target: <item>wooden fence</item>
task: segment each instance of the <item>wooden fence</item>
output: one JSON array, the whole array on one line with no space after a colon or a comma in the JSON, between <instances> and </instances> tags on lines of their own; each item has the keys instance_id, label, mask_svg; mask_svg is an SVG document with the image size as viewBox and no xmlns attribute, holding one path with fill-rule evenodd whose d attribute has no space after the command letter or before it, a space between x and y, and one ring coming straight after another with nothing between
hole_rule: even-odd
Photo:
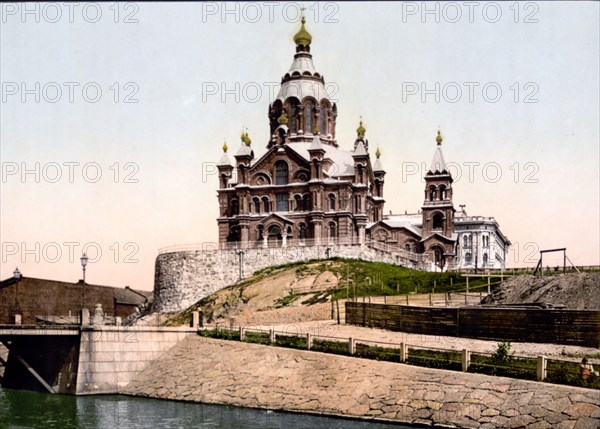
<instances>
[{"instance_id":1,"label":"wooden fence","mask_svg":"<svg viewBox=\"0 0 600 429\"><path fill-rule=\"evenodd\" d=\"M451 336L489 340L519 342L552 343L600 348L600 311L592 310L536 309L493 308L452 308L418 307L355 302L347 301L346 306L345 319L347 324L379 328L410 333L444 336Z\"/></svg>"}]
</instances>

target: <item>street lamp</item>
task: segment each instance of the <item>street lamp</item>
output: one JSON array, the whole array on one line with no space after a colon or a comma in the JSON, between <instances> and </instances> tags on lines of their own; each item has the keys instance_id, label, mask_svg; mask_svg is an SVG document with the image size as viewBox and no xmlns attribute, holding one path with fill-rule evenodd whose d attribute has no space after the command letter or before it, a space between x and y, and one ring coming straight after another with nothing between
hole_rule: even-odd
<instances>
[{"instance_id":1,"label":"street lamp","mask_svg":"<svg viewBox=\"0 0 600 429\"><path fill-rule=\"evenodd\" d=\"M86 254L85 251L80 258L80 259L83 271L83 282L85 285L85 279L86 267L89 259Z\"/></svg>"},{"instance_id":2,"label":"street lamp","mask_svg":"<svg viewBox=\"0 0 600 429\"><path fill-rule=\"evenodd\" d=\"M16 281L15 288L15 301L14 305L15 317L15 324L17 323L17 319L16 316L21 313L20 312L18 298L18 286L22 275L18 268L17 266L13 272L13 276Z\"/></svg>"}]
</instances>

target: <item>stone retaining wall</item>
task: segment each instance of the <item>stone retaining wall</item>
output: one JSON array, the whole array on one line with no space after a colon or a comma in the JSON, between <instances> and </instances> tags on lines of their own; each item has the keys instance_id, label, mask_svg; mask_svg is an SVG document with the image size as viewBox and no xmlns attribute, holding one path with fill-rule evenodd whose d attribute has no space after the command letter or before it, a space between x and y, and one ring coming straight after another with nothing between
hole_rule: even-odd
<instances>
[{"instance_id":1,"label":"stone retaining wall","mask_svg":"<svg viewBox=\"0 0 600 429\"><path fill-rule=\"evenodd\" d=\"M600 391L475 374L462 373L297 350L189 336L143 371L122 391L128 394L160 398L352 417L417 424L481 428L580 429L600 427Z\"/></svg>"},{"instance_id":2,"label":"stone retaining wall","mask_svg":"<svg viewBox=\"0 0 600 429\"><path fill-rule=\"evenodd\" d=\"M195 331L187 328L132 327L99 327L82 330L80 340L77 379L76 394L80 395L91 394L114 394L124 387L141 371L162 354L174 346L186 336Z\"/></svg>"},{"instance_id":3,"label":"stone retaining wall","mask_svg":"<svg viewBox=\"0 0 600 429\"><path fill-rule=\"evenodd\" d=\"M208 250L181 251L162 254L157 257L155 265L154 302L156 311L168 313L181 311L205 297L239 280L239 256L236 250ZM370 261L398 264L399 260L394 255L365 246L333 245L329 246L299 246L282 248L248 249L244 251L242 277L247 278L259 269L294 262L307 261L311 259L323 259L327 257L327 249L329 249L329 257L355 258Z\"/></svg>"}]
</instances>

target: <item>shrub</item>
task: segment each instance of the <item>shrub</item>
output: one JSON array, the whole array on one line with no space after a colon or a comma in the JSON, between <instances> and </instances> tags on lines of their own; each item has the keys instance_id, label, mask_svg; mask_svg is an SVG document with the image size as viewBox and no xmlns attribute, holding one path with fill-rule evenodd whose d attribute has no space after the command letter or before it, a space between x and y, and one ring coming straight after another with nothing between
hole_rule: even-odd
<instances>
[{"instance_id":1,"label":"shrub","mask_svg":"<svg viewBox=\"0 0 600 429\"><path fill-rule=\"evenodd\" d=\"M305 337L284 335L276 335L275 345L279 346L284 347L299 349L307 349L307 338Z\"/></svg>"},{"instance_id":2,"label":"shrub","mask_svg":"<svg viewBox=\"0 0 600 429\"><path fill-rule=\"evenodd\" d=\"M319 351L327 353L339 354L344 355L349 355L349 343L347 342L332 341L328 340L314 339L311 349L315 351Z\"/></svg>"}]
</instances>

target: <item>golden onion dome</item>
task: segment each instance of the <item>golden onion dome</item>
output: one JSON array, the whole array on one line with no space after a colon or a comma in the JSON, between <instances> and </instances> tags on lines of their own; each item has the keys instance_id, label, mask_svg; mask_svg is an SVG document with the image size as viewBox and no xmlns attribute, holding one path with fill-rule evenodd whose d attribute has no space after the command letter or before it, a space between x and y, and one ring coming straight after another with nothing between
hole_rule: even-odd
<instances>
[{"instance_id":1,"label":"golden onion dome","mask_svg":"<svg viewBox=\"0 0 600 429\"><path fill-rule=\"evenodd\" d=\"M311 34L306 30L304 25L306 21L305 17L303 16L302 15L301 22L301 27L299 31L294 35L293 39L297 46L298 45L307 46L311 44L312 38Z\"/></svg>"}]
</instances>

